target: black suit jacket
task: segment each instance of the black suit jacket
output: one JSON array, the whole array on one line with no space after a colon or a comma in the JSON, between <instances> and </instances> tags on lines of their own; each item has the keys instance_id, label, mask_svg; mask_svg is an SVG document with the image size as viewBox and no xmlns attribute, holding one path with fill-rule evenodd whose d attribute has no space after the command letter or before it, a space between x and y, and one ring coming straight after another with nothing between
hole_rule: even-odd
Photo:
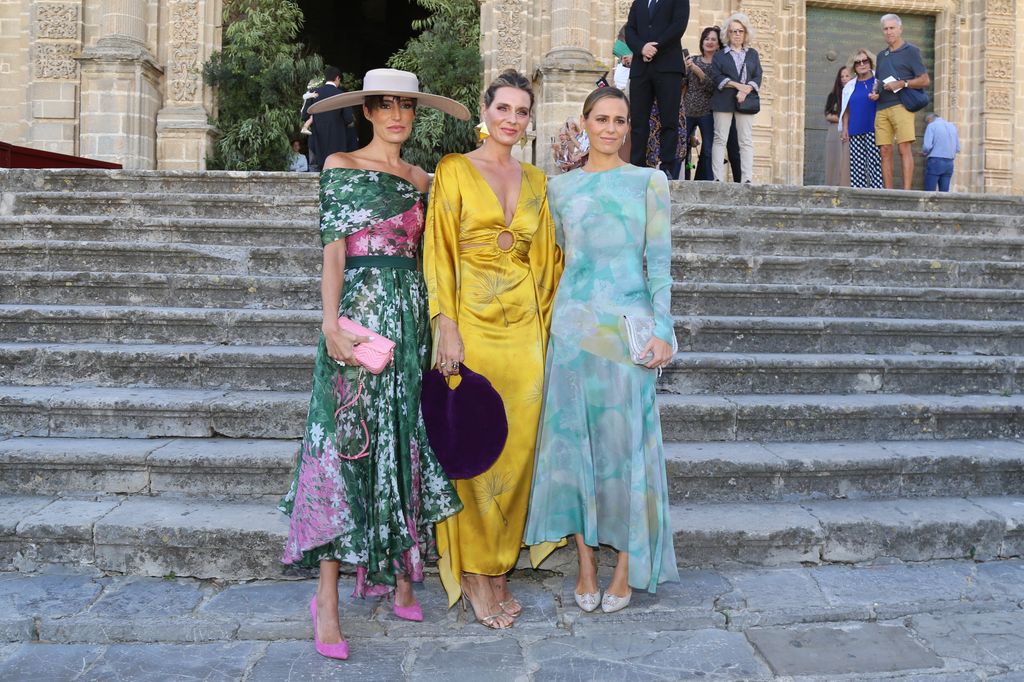
<instances>
[{"instance_id":1,"label":"black suit jacket","mask_svg":"<svg viewBox=\"0 0 1024 682\"><path fill-rule=\"evenodd\" d=\"M714 90L711 100L712 111L726 112L735 110L737 90L731 88L719 89L719 84L726 78L733 81L746 83L755 82L760 89L763 75L762 68L757 51L752 48L747 48L744 63L746 70L746 79L741 81L741 75L736 68L732 55L726 53L724 49L720 50L713 55L709 76L712 80Z\"/></svg>"},{"instance_id":2,"label":"black suit jacket","mask_svg":"<svg viewBox=\"0 0 1024 682\"><path fill-rule=\"evenodd\" d=\"M626 25L625 40L633 53L630 74L630 79L636 79L658 72L674 72L682 74L684 70L684 62L680 40L688 24L690 8L689 0L655 0L655 4L649 8L648 4L649 0L634 0L631 6ZM653 41L659 50L653 60L649 62L644 61L642 54L643 45Z\"/></svg>"},{"instance_id":3,"label":"black suit jacket","mask_svg":"<svg viewBox=\"0 0 1024 682\"><path fill-rule=\"evenodd\" d=\"M327 156L340 151L351 151L355 149L350 138L355 136L355 128L350 126L356 120L350 106L340 109L313 115L312 133L309 144L317 165L322 166ZM301 117L304 122L310 115L307 110L312 104L344 92L332 83L327 83L316 90L318 97L305 100Z\"/></svg>"}]
</instances>

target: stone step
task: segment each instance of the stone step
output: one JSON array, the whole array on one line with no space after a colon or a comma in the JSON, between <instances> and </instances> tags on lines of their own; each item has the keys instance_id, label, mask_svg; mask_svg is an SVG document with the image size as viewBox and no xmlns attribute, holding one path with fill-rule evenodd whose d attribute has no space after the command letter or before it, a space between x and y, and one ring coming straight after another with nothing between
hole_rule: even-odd
<instances>
[{"instance_id":1,"label":"stone step","mask_svg":"<svg viewBox=\"0 0 1024 682\"><path fill-rule=\"evenodd\" d=\"M290 483L298 441L287 440L213 438L84 438L26 437L0 440L0 494L54 495L66 492L141 495L185 494L202 497L269 498L282 495Z\"/></svg>"},{"instance_id":2,"label":"stone step","mask_svg":"<svg viewBox=\"0 0 1024 682\"><path fill-rule=\"evenodd\" d=\"M705 352L766 353L857 353L870 352L882 354L901 353L945 353L995 355L1024 355L1024 322L1014 321L902 319L810 317L769 317L753 316L681 316L676 318L677 336L681 350ZM0 320L4 318L0 307Z\"/></svg>"},{"instance_id":3,"label":"stone step","mask_svg":"<svg viewBox=\"0 0 1024 682\"><path fill-rule=\"evenodd\" d=\"M1024 289L1024 262L930 260L915 258L860 258L699 254L674 250L672 262L672 275L676 282L764 284L832 285L911 287Z\"/></svg>"},{"instance_id":4,"label":"stone step","mask_svg":"<svg viewBox=\"0 0 1024 682\"><path fill-rule=\"evenodd\" d=\"M223 194L279 196L295 195L316 197L318 192L319 174L312 173L215 171L154 171L132 170L65 169L0 169L0 185L4 192L92 192L104 194L114 192L148 193Z\"/></svg>"},{"instance_id":5,"label":"stone step","mask_svg":"<svg viewBox=\"0 0 1024 682\"><path fill-rule=\"evenodd\" d=\"M801 441L1014 438L1024 436L1024 395L930 395L884 394L835 395L796 394L690 395L660 394L659 400L663 433L667 441ZM309 398L308 391L252 391L248 390L90 387L50 386L0 386L0 436L122 437L129 438L225 436L235 438L299 438L303 433Z\"/></svg>"},{"instance_id":6,"label":"stone step","mask_svg":"<svg viewBox=\"0 0 1024 682\"><path fill-rule=\"evenodd\" d=\"M677 337L682 351L756 353L862 353L869 350L881 354L906 353L946 353L992 355L1024 355L1024 322L1012 321L736 316L677 316L676 325ZM314 345L319 337L321 318L319 310L275 310L232 308L174 308L119 306L63 306L0 304L0 325L3 341L50 343L163 343L245 345Z\"/></svg>"},{"instance_id":7,"label":"stone step","mask_svg":"<svg viewBox=\"0 0 1024 682\"><path fill-rule=\"evenodd\" d=\"M1024 292L1011 289L938 288L834 285L708 283L678 282L673 285L672 309L678 315L869 317L983 320L1005 320L1024 319ZM264 277L225 275L190 275L155 273L112 273L0 271L0 304L147 306L319 310L319 278L315 276L299 277Z\"/></svg>"},{"instance_id":8,"label":"stone step","mask_svg":"<svg viewBox=\"0 0 1024 682\"><path fill-rule=\"evenodd\" d=\"M673 503L802 502L836 499L861 499L1024 494L1024 443L1012 440L929 440L915 441L807 443L793 442L741 443L667 442L665 449L670 498ZM273 501L288 489L299 441L219 438L169 438L135 439L16 437L0 441L0 494L45 495L96 493L134 495L186 495L253 501Z\"/></svg>"},{"instance_id":9,"label":"stone step","mask_svg":"<svg viewBox=\"0 0 1024 682\"><path fill-rule=\"evenodd\" d=\"M1018 556L1024 552L1024 496L983 497L985 496L865 500L827 500L804 503L735 503L713 504L691 503L673 505L671 512L676 554L682 565L719 565L733 562L762 565L839 563L854 563L883 559L899 559L905 561L963 558L980 560Z\"/></svg>"},{"instance_id":10,"label":"stone step","mask_svg":"<svg viewBox=\"0 0 1024 682\"><path fill-rule=\"evenodd\" d=\"M761 443L734 443L669 442L664 446L671 501L676 504L695 503L801 502L842 499L908 498L983 495L1024 495L1024 443L1013 440L923 440L915 441L842 441L830 443L773 442Z\"/></svg>"},{"instance_id":11,"label":"stone step","mask_svg":"<svg viewBox=\"0 0 1024 682\"><path fill-rule=\"evenodd\" d=\"M672 230L674 248L689 252L713 254L755 254L763 256L836 257L847 258L907 258L948 260L952 261L989 260L1020 262L1024 259L1024 238L1016 236L951 235L922 234L906 232L867 232L796 230L787 225L781 229L768 226L737 227L692 227L680 220Z\"/></svg>"},{"instance_id":12,"label":"stone step","mask_svg":"<svg viewBox=\"0 0 1024 682\"><path fill-rule=\"evenodd\" d=\"M14 342L62 343L103 342L115 344L170 343L193 344L217 344L222 346L287 345L312 346L317 343L321 325L321 312L317 310L280 310L229 308L175 308L171 307L10 305L0 305L0 326L3 330L3 340Z\"/></svg>"},{"instance_id":13,"label":"stone step","mask_svg":"<svg viewBox=\"0 0 1024 682\"><path fill-rule=\"evenodd\" d=\"M803 209L833 209L878 210L883 203L886 211L911 211L927 213L993 214L1014 217L1024 216L1024 197L1008 195L960 193L943 193L916 191L887 191L883 193L871 189L775 185L742 185L737 183L677 182L671 185L673 205L687 206L715 204L734 207L751 207L756 210L773 207L797 207Z\"/></svg>"},{"instance_id":14,"label":"stone step","mask_svg":"<svg viewBox=\"0 0 1024 682\"><path fill-rule=\"evenodd\" d=\"M0 240L0 269L20 271L70 271L116 273L178 273L218 275L281 276L300 276L319 273L322 267L322 249L318 247L244 246L107 242L86 241Z\"/></svg>"},{"instance_id":15,"label":"stone step","mask_svg":"<svg viewBox=\"0 0 1024 682\"><path fill-rule=\"evenodd\" d=\"M20 343L0 343L0 365L11 368L5 380L14 384L29 386L62 384L71 386L223 389L269 391L310 391L316 346L229 346L198 344L87 344L68 343L46 344L24 342Z\"/></svg>"},{"instance_id":16,"label":"stone step","mask_svg":"<svg viewBox=\"0 0 1024 682\"><path fill-rule=\"evenodd\" d=\"M737 562L765 566L797 563L863 562L883 558L917 561L954 558L986 559L1019 556L1024 549L1024 496L987 497L979 496L887 500L831 500L803 503L776 503L676 504L670 508L677 560L683 566L711 566ZM287 530L287 519L270 504L243 503L195 498L99 496L90 498L0 495L0 565L32 565L40 563L74 563L116 573L239 580L282 577L285 572L279 561Z\"/></svg>"},{"instance_id":17,"label":"stone step","mask_svg":"<svg viewBox=\"0 0 1024 682\"><path fill-rule=\"evenodd\" d=\"M752 284L709 282L676 282L672 289L672 310L675 315L720 316L836 317L901 318L948 320L1024 320L1024 292L1012 289L897 287L861 285L785 284Z\"/></svg>"},{"instance_id":18,"label":"stone step","mask_svg":"<svg viewBox=\"0 0 1024 682\"><path fill-rule=\"evenodd\" d=\"M783 441L806 442L848 440L907 440L1017 438L1024 436L1024 396L965 395L961 396L890 394L830 395L753 394L721 396L660 394L659 399L662 429L665 441Z\"/></svg>"},{"instance_id":19,"label":"stone step","mask_svg":"<svg viewBox=\"0 0 1024 682\"><path fill-rule=\"evenodd\" d=\"M280 219L268 220L253 218L244 220L230 219L153 217L142 219L128 217L39 215L17 216L0 216L0 240L98 241L103 242L211 244L220 244L232 246L321 247L317 221Z\"/></svg>"},{"instance_id":20,"label":"stone step","mask_svg":"<svg viewBox=\"0 0 1024 682\"><path fill-rule=\"evenodd\" d=\"M680 352L666 369L659 383L659 390L683 395L792 394L939 393L1015 394L1024 391L1024 358L1016 356L726 353ZM5 381L26 386L61 384L71 386L178 388L295 391L309 390L315 355L315 346L230 346L199 344L41 343L39 342L0 343L0 366L10 367Z\"/></svg>"},{"instance_id":21,"label":"stone step","mask_svg":"<svg viewBox=\"0 0 1024 682\"><path fill-rule=\"evenodd\" d=\"M818 354L681 352L664 371L659 384L659 390L685 395L800 394L889 394L898 393L921 394L1016 394L1024 390L1024 356L915 355L895 354ZM36 374L45 376L48 365L71 364L57 359L48 364L40 354ZM91 367L93 363L83 362L83 367ZM0 346L0 358L5 347Z\"/></svg>"},{"instance_id":22,"label":"stone step","mask_svg":"<svg viewBox=\"0 0 1024 682\"><path fill-rule=\"evenodd\" d=\"M149 438L168 437L296 438L301 436L304 428L309 398L309 392L205 390L201 389L64 387L51 386L0 386L0 436L33 436Z\"/></svg>"},{"instance_id":23,"label":"stone step","mask_svg":"<svg viewBox=\"0 0 1024 682\"><path fill-rule=\"evenodd\" d=\"M844 207L758 206L737 206L713 201L705 204L673 204L672 223L674 227L693 228L697 227L720 228L724 226L753 227L760 229L834 231L857 233L887 232L902 233L921 233L933 235L997 235L1012 237L1024 235L1024 216L960 212L930 212L926 211L870 208L862 209Z\"/></svg>"},{"instance_id":24,"label":"stone step","mask_svg":"<svg viewBox=\"0 0 1024 682\"><path fill-rule=\"evenodd\" d=\"M92 305L194 307L224 308L228 307L320 310L319 276L282 277L230 275L193 275L169 273L44 272L0 271L0 304Z\"/></svg>"},{"instance_id":25,"label":"stone step","mask_svg":"<svg viewBox=\"0 0 1024 682\"><path fill-rule=\"evenodd\" d=\"M316 192L307 195L239 194L226 193L190 194L178 191L156 192L62 192L20 192L4 194L0 209L0 215L50 215L128 217L140 219L176 217L238 219L252 218L263 219L309 220L312 226L318 222L318 208Z\"/></svg>"}]
</instances>

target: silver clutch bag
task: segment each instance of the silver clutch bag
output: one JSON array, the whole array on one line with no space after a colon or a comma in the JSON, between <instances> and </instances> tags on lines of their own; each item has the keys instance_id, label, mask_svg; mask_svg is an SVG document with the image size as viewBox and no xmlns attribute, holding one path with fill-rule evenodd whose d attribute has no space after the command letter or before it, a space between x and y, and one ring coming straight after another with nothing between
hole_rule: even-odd
<instances>
[{"instance_id":1,"label":"silver clutch bag","mask_svg":"<svg viewBox=\"0 0 1024 682\"><path fill-rule=\"evenodd\" d=\"M650 361L652 355L649 351L646 356L642 355L644 349L654 335L656 323L654 317L623 315L622 322L631 358L634 363L642 365ZM674 332L671 339L672 354L678 353L678 345Z\"/></svg>"}]
</instances>

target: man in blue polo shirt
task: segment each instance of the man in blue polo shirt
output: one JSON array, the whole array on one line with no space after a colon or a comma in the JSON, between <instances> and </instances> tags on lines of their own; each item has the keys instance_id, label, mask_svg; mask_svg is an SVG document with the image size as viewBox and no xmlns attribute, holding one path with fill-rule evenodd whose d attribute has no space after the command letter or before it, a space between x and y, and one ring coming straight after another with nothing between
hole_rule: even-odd
<instances>
[{"instance_id":1,"label":"man in blue polo shirt","mask_svg":"<svg viewBox=\"0 0 1024 682\"><path fill-rule=\"evenodd\" d=\"M954 160L956 155L960 150L960 142L957 129L954 124L943 119L934 113L930 113L926 118L927 125L924 136L922 155L926 156L925 177L925 190L948 192L954 168Z\"/></svg>"},{"instance_id":2,"label":"man in blue polo shirt","mask_svg":"<svg viewBox=\"0 0 1024 682\"><path fill-rule=\"evenodd\" d=\"M875 128L876 143L881 151L883 183L888 190L894 187L894 143L899 146L904 190L911 190L914 162L911 147L916 138L914 115L903 106L897 93L904 87L923 89L930 87L930 79L923 61L920 49L902 40L902 22L899 16L887 13L881 18L882 31L888 47L877 55L875 74L881 88L880 93L870 98L877 100L877 110Z\"/></svg>"}]
</instances>

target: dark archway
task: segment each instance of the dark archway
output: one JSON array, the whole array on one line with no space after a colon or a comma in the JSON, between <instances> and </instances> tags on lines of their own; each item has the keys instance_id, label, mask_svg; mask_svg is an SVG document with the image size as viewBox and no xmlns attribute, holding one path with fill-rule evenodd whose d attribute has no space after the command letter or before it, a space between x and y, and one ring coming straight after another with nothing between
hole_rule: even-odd
<instances>
[{"instance_id":1,"label":"dark archway","mask_svg":"<svg viewBox=\"0 0 1024 682\"><path fill-rule=\"evenodd\" d=\"M361 77L368 69L385 67L389 57L404 46L408 40L417 33L412 27L412 21L426 17L428 12L411 0L352 0L345 2L319 0L298 0L298 4L305 14L305 22L299 39L313 52L321 55L326 65L332 65Z\"/></svg>"},{"instance_id":2,"label":"dark archway","mask_svg":"<svg viewBox=\"0 0 1024 682\"><path fill-rule=\"evenodd\" d=\"M403 47L409 39L419 33L412 28L413 21L427 17L429 13L412 0L352 0L345 2L322 0L297 0L306 18L299 39L312 52L320 55L326 65L336 66L344 73L350 73L359 79L369 69L385 67L390 56ZM359 117L360 138L364 143L371 136L368 124Z\"/></svg>"}]
</instances>

